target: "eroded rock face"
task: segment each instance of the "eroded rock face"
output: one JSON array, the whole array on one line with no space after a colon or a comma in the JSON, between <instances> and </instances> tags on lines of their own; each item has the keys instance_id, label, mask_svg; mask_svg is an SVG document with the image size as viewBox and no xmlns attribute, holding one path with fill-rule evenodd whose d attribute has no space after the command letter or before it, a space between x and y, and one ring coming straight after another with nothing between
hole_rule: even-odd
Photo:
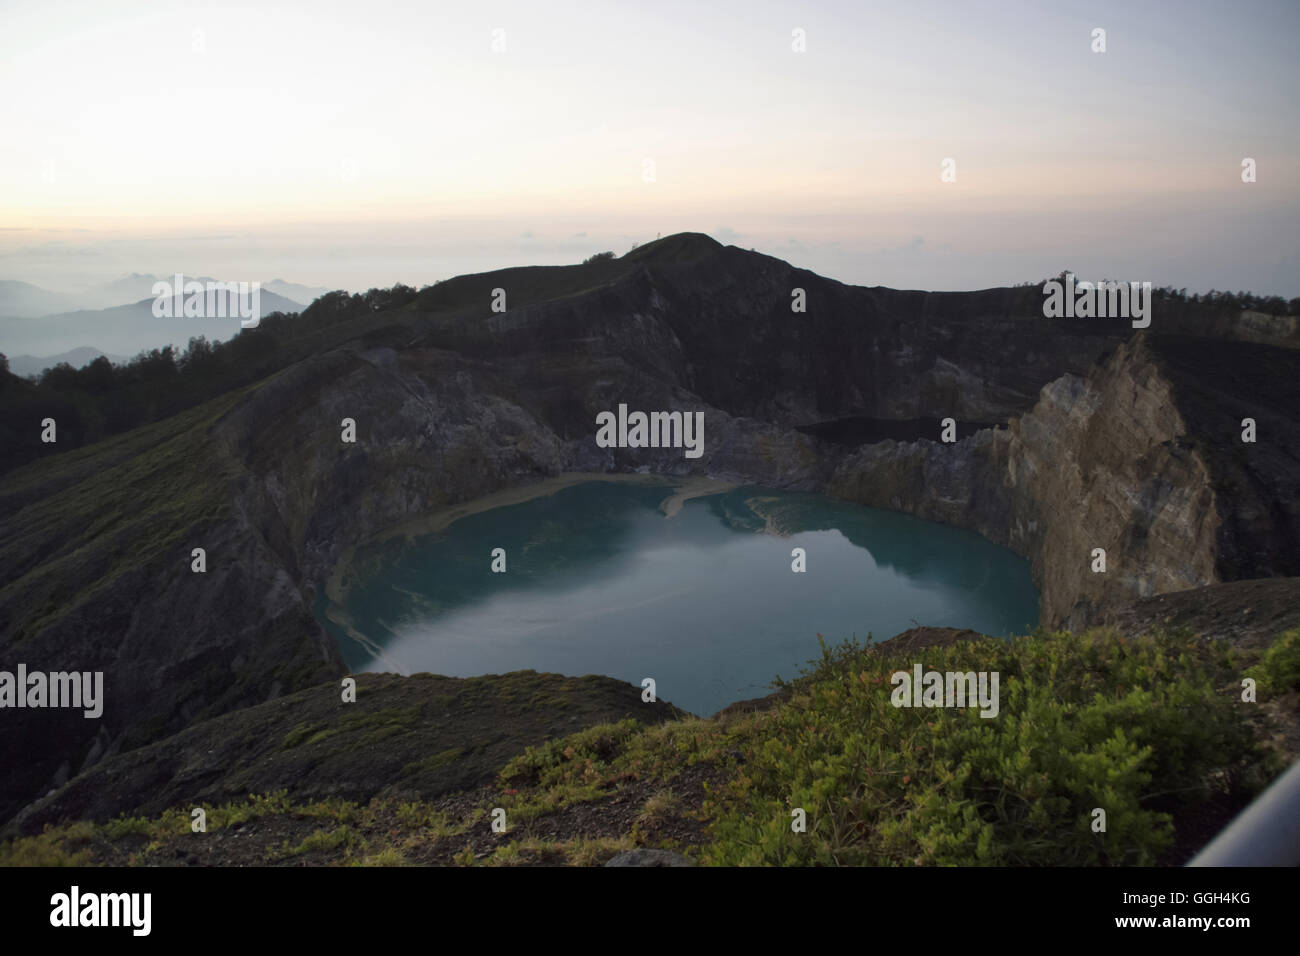
<instances>
[{"instance_id":1,"label":"eroded rock face","mask_svg":"<svg viewBox=\"0 0 1300 956\"><path fill-rule=\"evenodd\" d=\"M1045 387L1032 411L1003 430L985 430L957 444L885 442L865 449L840 465L829 485L830 494L967 527L1029 558L1040 590L1042 622L1051 626L1085 627L1100 606L1218 582L1216 543L1220 519L1209 468L1192 446L1171 387L1140 338L1124 345L1087 377L1066 374ZM1092 571L1096 547L1106 551L1106 572Z\"/></svg>"},{"instance_id":2,"label":"eroded rock face","mask_svg":"<svg viewBox=\"0 0 1300 956\"><path fill-rule=\"evenodd\" d=\"M248 471L236 494L248 529L282 528L274 546L305 587L325 581L350 545L405 521L492 493L575 471L597 474L638 471L677 476L702 475L802 490L819 488L830 474L830 462L815 440L796 431L753 419L734 417L682 389L645 376L626 375L616 389L602 377L574 382L578 405L570 415L556 412L536 395L508 385L493 372L450 352L411 350L381 367L361 356L329 356L291 368L263 386L221 423L219 432L231 456ZM704 412L704 455L692 460L679 448L599 448L595 442L595 415L622 402L634 408ZM347 417L358 423L355 446L340 443L340 423Z\"/></svg>"},{"instance_id":3,"label":"eroded rock face","mask_svg":"<svg viewBox=\"0 0 1300 956\"><path fill-rule=\"evenodd\" d=\"M1300 573L1300 433L1295 410L1300 402L1300 363L1294 350L1243 343L1140 335L1122 345L1085 375L1065 374L1043 388L1036 405L1004 430L984 430L956 444L884 442L861 449L840 464L827 486L831 495L970 528L1030 559L1040 592L1042 621L1049 626L1079 628L1099 620L1103 610L1151 596L1238 579ZM1251 445L1241 441L1242 418L1251 415L1268 438ZM1106 550L1106 573L1092 571L1096 548Z\"/></svg>"},{"instance_id":4,"label":"eroded rock face","mask_svg":"<svg viewBox=\"0 0 1300 956\"><path fill-rule=\"evenodd\" d=\"M1025 519L1009 530L1009 546L1030 557L1041 586L1042 618L1053 625L1074 628L1088 625L1099 607L1169 591L1176 591L1217 582L1216 543L1220 520L1209 468L1190 441L1171 386L1138 338L1120 347L1112 358L1086 379L1068 375L1046 387L1035 410L1012 424L1005 450L1006 484L1013 501L1022 502ZM1105 550L1106 571L1094 572L1094 549Z\"/></svg>"}]
</instances>

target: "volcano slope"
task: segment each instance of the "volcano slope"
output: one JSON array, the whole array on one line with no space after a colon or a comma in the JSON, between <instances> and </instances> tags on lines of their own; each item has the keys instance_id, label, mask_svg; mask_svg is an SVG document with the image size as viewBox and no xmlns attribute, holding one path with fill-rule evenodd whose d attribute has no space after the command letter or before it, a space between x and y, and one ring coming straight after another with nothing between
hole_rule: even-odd
<instances>
[{"instance_id":1,"label":"volcano slope","mask_svg":"<svg viewBox=\"0 0 1300 956\"><path fill-rule=\"evenodd\" d=\"M243 331L225 354L239 361L215 371L183 367L153 420L79 447L45 445L38 458L0 477L0 622L4 662L34 671L103 671L107 700L98 721L65 711L7 708L0 719L0 820L110 758L164 740L192 725L339 679L346 669L312 609L346 588L353 549L416 516L567 472L700 475L831 494L971 527L1029 557L1042 594L1045 624L1082 627L1104 610L1143 598L1232 580L1296 575L1299 351L1293 318L1225 315L1222 308L1157 298L1151 327L1139 335L1122 319L1044 319L1039 286L935 294L848 286L697 234L681 234L580 266L507 269L379 296L328 296L304 312ZM600 448L594 440L596 415L619 406L705 413L704 455L687 460L679 449ZM937 421L999 423L948 445L935 434L856 447L819 440L805 429L842 420ZM0 398L33 436L45 416L28 385L5 373ZM1258 442L1241 443L1241 417L1257 420ZM1093 548L1107 549L1108 572L1090 571ZM340 441L344 419L355 422L356 442ZM806 312L791 311L796 289L803 290ZM207 570L193 571L196 548L203 548Z\"/></svg>"}]
</instances>

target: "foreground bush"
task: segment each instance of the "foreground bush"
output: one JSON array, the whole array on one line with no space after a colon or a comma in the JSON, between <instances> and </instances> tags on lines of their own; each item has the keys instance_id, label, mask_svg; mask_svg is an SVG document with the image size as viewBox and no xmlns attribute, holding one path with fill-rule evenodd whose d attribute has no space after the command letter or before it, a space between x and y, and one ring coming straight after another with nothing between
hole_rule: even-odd
<instances>
[{"instance_id":1,"label":"foreground bush","mask_svg":"<svg viewBox=\"0 0 1300 956\"><path fill-rule=\"evenodd\" d=\"M1294 629L1281 635L1269 648L1258 663L1246 673L1258 681L1260 693L1266 698L1273 697L1300 690L1300 629Z\"/></svg>"},{"instance_id":2,"label":"foreground bush","mask_svg":"<svg viewBox=\"0 0 1300 956\"><path fill-rule=\"evenodd\" d=\"M1183 633L1127 640L1112 632L1096 631L954 645L888 656L849 645L823 651L823 660L748 742L739 773L712 807L714 844L705 850L706 861L721 864L959 864L1030 865L1150 864L1173 842L1170 808L1179 799L1205 799L1212 773L1229 787L1237 785L1244 767L1261 763L1235 691L1240 674L1229 652ZM892 706L890 675L917 663L925 670L1000 673L1000 714L981 718L979 710ZM792 832L792 809L806 811L806 833ZM1092 829L1097 807L1105 812L1105 833Z\"/></svg>"}]
</instances>

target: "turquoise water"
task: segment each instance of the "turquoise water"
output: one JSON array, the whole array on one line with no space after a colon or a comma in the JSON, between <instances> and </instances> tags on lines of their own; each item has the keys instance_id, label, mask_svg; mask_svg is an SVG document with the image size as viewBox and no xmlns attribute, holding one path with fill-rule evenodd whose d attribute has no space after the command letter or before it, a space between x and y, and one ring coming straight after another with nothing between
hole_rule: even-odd
<instances>
[{"instance_id":1,"label":"turquoise water","mask_svg":"<svg viewBox=\"0 0 1300 956\"><path fill-rule=\"evenodd\" d=\"M527 669L572 675L603 674L637 684L654 677L658 697L698 714L711 714L729 703L766 694L774 676L791 677L818 654L818 633L831 644L849 638L883 640L914 625L968 627L997 636L1030 631L1038 620L1038 602L1027 561L971 532L817 496L749 487L689 500L673 518L658 509L670 488L595 481L532 500L467 516L439 532L358 565L374 568L349 590L343 609L372 647L370 651L326 620L353 670L470 676ZM791 549L806 550L807 573L793 573ZM506 549L506 573L491 572L493 548Z\"/></svg>"}]
</instances>

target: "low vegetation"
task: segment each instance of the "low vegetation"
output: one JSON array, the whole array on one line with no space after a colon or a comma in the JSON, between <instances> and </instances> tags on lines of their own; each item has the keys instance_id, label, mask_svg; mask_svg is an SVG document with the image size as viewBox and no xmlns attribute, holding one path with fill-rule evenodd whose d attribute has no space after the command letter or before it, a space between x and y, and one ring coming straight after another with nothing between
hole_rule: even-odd
<instances>
[{"instance_id":1,"label":"low vegetation","mask_svg":"<svg viewBox=\"0 0 1300 956\"><path fill-rule=\"evenodd\" d=\"M1181 630L1128 640L1110 629L1079 634L1043 632L1007 641L984 639L909 650L841 645L827 648L804 675L784 685L764 708L646 726L632 720L603 724L533 747L506 763L491 786L426 802L293 802L283 792L206 809L207 833L192 833L190 808L177 808L159 817L65 824L0 846L0 864L162 863L399 865L432 863L454 865L600 864L621 850L642 846L667 847L711 865L1132 865L1182 862L1281 770L1282 760L1259 742L1258 713L1240 697L1242 673L1255 675L1263 688L1295 688L1300 680L1300 630L1285 633L1247 671L1233 650ZM891 675L920 663L926 671L999 673L1000 714L981 718L979 708L894 707ZM393 714L375 730L400 732L405 714ZM506 832L492 829L497 809L505 810ZM303 728L284 744L293 746L315 729Z\"/></svg>"},{"instance_id":2,"label":"low vegetation","mask_svg":"<svg viewBox=\"0 0 1300 956\"><path fill-rule=\"evenodd\" d=\"M1259 685L1259 690L1265 697L1274 697L1300 690L1300 629L1293 629L1280 636L1263 655L1260 661L1247 672L1247 676L1255 678Z\"/></svg>"},{"instance_id":3,"label":"low vegetation","mask_svg":"<svg viewBox=\"0 0 1300 956\"><path fill-rule=\"evenodd\" d=\"M912 659L873 659L851 645L828 651L819 669L749 742L744 770L729 781L710 813L717 839L705 852L711 862L735 864L918 864L1077 865L1154 863L1174 842L1173 816L1181 803L1206 799L1214 786L1236 790L1252 782L1254 741L1232 689L1239 671L1226 651L1199 644L1190 634L1162 634L1130 642L1111 630L1083 634L969 643L924 651L925 669L1000 673L1001 715L989 720L973 709L893 707L888 693L890 671L911 669ZM806 809L808 834L793 833L789 822L793 806Z\"/></svg>"}]
</instances>

